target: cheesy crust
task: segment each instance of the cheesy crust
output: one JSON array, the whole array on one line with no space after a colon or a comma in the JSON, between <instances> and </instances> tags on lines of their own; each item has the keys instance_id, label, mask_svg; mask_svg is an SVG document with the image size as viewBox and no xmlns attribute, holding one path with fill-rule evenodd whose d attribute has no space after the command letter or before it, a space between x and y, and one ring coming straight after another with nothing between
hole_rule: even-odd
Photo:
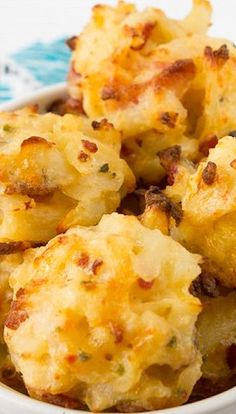
<instances>
[{"instance_id":1,"label":"cheesy crust","mask_svg":"<svg viewBox=\"0 0 236 414\"><path fill-rule=\"evenodd\" d=\"M175 144L181 145L188 159L192 161L198 161L207 154L213 143L236 128L234 109L236 104L235 75L236 52L232 43L223 39L215 39L206 35L211 20L211 7L207 0L195 0L189 16L181 21L170 19L160 9L148 8L141 12L137 11L134 5L120 2L116 8L105 5L95 6L90 21L81 34L71 40L72 55L68 81L69 92L72 99L89 116L98 119L105 117L122 133L123 147L123 158L127 161L138 180L150 184L158 184L165 176L157 154L161 150Z\"/></svg>"},{"instance_id":2,"label":"cheesy crust","mask_svg":"<svg viewBox=\"0 0 236 414\"><path fill-rule=\"evenodd\" d=\"M24 261L11 276L10 283L14 291L14 299L6 321L5 338L12 359L18 371L22 373L28 391L34 397L72 407L88 406L91 411L100 411L114 407L123 412L130 411L149 410L179 405L186 401L200 375L201 357L195 346L195 323L201 308L200 301L189 293L191 282L200 274L199 257L190 253L177 243L157 230L146 229L136 218L113 213L105 216L96 227L76 227L50 241L47 246L30 250Z\"/></svg>"},{"instance_id":3,"label":"cheesy crust","mask_svg":"<svg viewBox=\"0 0 236 414\"><path fill-rule=\"evenodd\" d=\"M122 197L134 189L135 180L132 173L124 160L120 159L120 134L105 120L99 123L93 123L88 119L68 114L62 117L51 113L40 115L26 110L17 112L0 114L0 131L1 136L0 157L0 203L1 215L0 238L15 241L33 241L44 242L75 224L90 225L97 224L104 213L110 213L116 210L120 203Z\"/></svg>"}]
</instances>

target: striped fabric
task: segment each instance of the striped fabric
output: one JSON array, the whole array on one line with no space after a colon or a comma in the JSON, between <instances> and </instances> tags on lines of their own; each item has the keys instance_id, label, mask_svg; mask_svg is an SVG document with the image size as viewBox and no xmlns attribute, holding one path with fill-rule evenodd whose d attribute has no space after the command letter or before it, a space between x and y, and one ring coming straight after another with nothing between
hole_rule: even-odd
<instances>
[{"instance_id":1,"label":"striped fabric","mask_svg":"<svg viewBox=\"0 0 236 414\"><path fill-rule=\"evenodd\" d=\"M37 88L61 82L65 80L67 75L70 52L65 43L65 39L63 38L50 43L43 43L37 42L24 49L19 51L0 62L0 104L28 93Z\"/></svg>"}]
</instances>

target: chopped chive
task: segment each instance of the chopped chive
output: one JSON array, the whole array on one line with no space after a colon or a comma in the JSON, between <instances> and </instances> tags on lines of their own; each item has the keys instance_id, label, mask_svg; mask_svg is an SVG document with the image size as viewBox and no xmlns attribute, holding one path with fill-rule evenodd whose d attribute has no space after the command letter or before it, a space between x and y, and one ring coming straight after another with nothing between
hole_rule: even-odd
<instances>
[{"instance_id":1,"label":"chopped chive","mask_svg":"<svg viewBox=\"0 0 236 414\"><path fill-rule=\"evenodd\" d=\"M79 359L81 362L85 362L91 359L91 355L85 352L80 352L79 355Z\"/></svg>"},{"instance_id":2,"label":"chopped chive","mask_svg":"<svg viewBox=\"0 0 236 414\"><path fill-rule=\"evenodd\" d=\"M173 336L170 340L167 345L167 347L174 348L175 347L177 343L177 339L176 336Z\"/></svg>"},{"instance_id":3,"label":"chopped chive","mask_svg":"<svg viewBox=\"0 0 236 414\"><path fill-rule=\"evenodd\" d=\"M106 163L104 164L100 167L99 172L104 173L108 172L109 170L109 165L110 164Z\"/></svg>"},{"instance_id":4,"label":"chopped chive","mask_svg":"<svg viewBox=\"0 0 236 414\"><path fill-rule=\"evenodd\" d=\"M6 132L12 132L14 128L10 125L9 124L5 124L3 127L3 131Z\"/></svg>"},{"instance_id":5,"label":"chopped chive","mask_svg":"<svg viewBox=\"0 0 236 414\"><path fill-rule=\"evenodd\" d=\"M178 397L182 397L182 398L186 396L186 394L187 394L185 390L181 388L177 388L175 392L175 393Z\"/></svg>"},{"instance_id":6,"label":"chopped chive","mask_svg":"<svg viewBox=\"0 0 236 414\"><path fill-rule=\"evenodd\" d=\"M117 374L121 376L122 375L125 373L125 369L123 364L119 364L116 373L117 371Z\"/></svg>"}]
</instances>

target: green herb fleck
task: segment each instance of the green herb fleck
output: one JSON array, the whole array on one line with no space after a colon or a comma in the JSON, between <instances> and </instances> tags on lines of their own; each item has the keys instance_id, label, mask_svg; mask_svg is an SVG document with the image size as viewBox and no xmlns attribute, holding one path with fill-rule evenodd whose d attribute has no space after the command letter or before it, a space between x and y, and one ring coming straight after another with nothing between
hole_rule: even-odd
<instances>
[{"instance_id":1,"label":"green herb fleck","mask_svg":"<svg viewBox=\"0 0 236 414\"><path fill-rule=\"evenodd\" d=\"M181 397L179 398L184 398L187 394L185 390L181 388L177 388L175 392L176 396Z\"/></svg>"},{"instance_id":2,"label":"green herb fleck","mask_svg":"<svg viewBox=\"0 0 236 414\"><path fill-rule=\"evenodd\" d=\"M125 369L123 364L119 364L116 373L117 371L117 374L121 376L125 373Z\"/></svg>"},{"instance_id":3,"label":"green herb fleck","mask_svg":"<svg viewBox=\"0 0 236 414\"><path fill-rule=\"evenodd\" d=\"M175 346L176 348L177 340L176 336L173 336L170 340L167 345L167 347L174 348Z\"/></svg>"},{"instance_id":4,"label":"green herb fleck","mask_svg":"<svg viewBox=\"0 0 236 414\"><path fill-rule=\"evenodd\" d=\"M104 173L108 172L109 170L109 165L110 164L106 163L104 164L100 167L99 172Z\"/></svg>"},{"instance_id":5,"label":"green herb fleck","mask_svg":"<svg viewBox=\"0 0 236 414\"><path fill-rule=\"evenodd\" d=\"M11 125L7 124L6 123L3 127L3 131L6 132L12 132L14 129Z\"/></svg>"},{"instance_id":6,"label":"green herb fleck","mask_svg":"<svg viewBox=\"0 0 236 414\"><path fill-rule=\"evenodd\" d=\"M91 359L91 355L85 352L80 352L79 355L79 359L81 362L85 362Z\"/></svg>"}]
</instances>

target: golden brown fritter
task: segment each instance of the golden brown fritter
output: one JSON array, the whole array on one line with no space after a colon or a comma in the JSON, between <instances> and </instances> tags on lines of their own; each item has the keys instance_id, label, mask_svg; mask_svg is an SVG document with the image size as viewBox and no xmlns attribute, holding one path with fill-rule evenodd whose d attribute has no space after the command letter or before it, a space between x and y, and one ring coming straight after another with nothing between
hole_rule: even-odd
<instances>
[{"instance_id":1,"label":"golden brown fritter","mask_svg":"<svg viewBox=\"0 0 236 414\"><path fill-rule=\"evenodd\" d=\"M69 92L74 103L89 116L99 119L106 117L122 134L123 141L122 154L132 169L137 179L149 184L158 184L164 176L164 171L160 163L158 152L173 145L181 145L186 158L191 161L195 161L208 154L208 149L215 145L219 139L236 128L234 109L236 102L236 62L235 46L223 39L216 39L206 36L211 16L211 7L206 0L195 0L190 16L181 22L167 18L160 10L153 8L138 12L133 5L120 2L117 7L101 5L94 7L91 20L82 33L69 41L72 52L72 56L68 82Z\"/></svg>"},{"instance_id":2,"label":"golden brown fritter","mask_svg":"<svg viewBox=\"0 0 236 414\"><path fill-rule=\"evenodd\" d=\"M202 377L196 386L193 392L193 398L205 398L223 391L235 385L236 383L236 326L235 322L236 302L236 296L235 291L225 294L216 298L207 298L204 303L203 310L198 319L197 326L197 338L198 346L203 357L202 372Z\"/></svg>"},{"instance_id":3,"label":"golden brown fritter","mask_svg":"<svg viewBox=\"0 0 236 414\"><path fill-rule=\"evenodd\" d=\"M6 321L5 338L17 370L21 373L30 394L37 398L70 407L79 407L85 403L93 412L115 407L122 412L130 411L150 410L182 404L188 399L194 385L200 376L201 357L195 346L195 323L201 308L200 301L189 293L189 287L200 272L199 257L188 252L180 245L157 230L150 230L141 225L137 218L115 214L104 216L97 227L76 227L50 241L47 246L32 250L25 257L24 263L12 274L10 282L14 292L14 299Z\"/></svg>"},{"instance_id":4,"label":"golden brown fritter","mask_svg":"<svg viewBox=\"0 0 236 414\"><path fill-rule=\"evenodd\" d=\"M85 112L98 117L108 115L114 118L115 126L125 131L126 135L134 135L137 131L137 127L143 131L159 126L162 131L165 125L169 125L173 128L181 115L177 110L184 112L174 95L182 96L189 86L189 82L195 74L195 68L193 62L188 59L177 58L171 61L168 56L162 62L155 58L157 47L176 39L195 34L204 34L209 26L211 14L211 8L208 2L204 0L196 0L192 12L184 21L177 21L168 18L160 9L150 8L138 13L134 5L121 2L115 7L100 5L94 7L91 21L77 39L73 39L73 53L69 78L69 89L72 97L79 100L83 99L83 105ZM133 115L127 124L125 117L125 112ZM148 102L156 105L147 106ZM202 19L197 19L199 13Z\"/></svg>"},{"instance_id":5,"label":"golden brown fritter","mask_svg":"<svg viewBox=\"0 0 236 414\"><path fill-rule=\"evenodd\" d=\"M122 197L133 189L135 181L132 173L126 163L120 159L120 134L105 120L99 123L93 123L88 119L71 115L66 115L62 117L52 114L39 115L25 111L21 111L13 113L0 113L0 133L1 137L0 150L0 203L1 215L0 238L18 241L32 241L43 242L48 240L58 232L62 232L74 224L91 225L96 224L104 213L109 213L115 211L119 205Z\"/></svg>"}]
</instances>

